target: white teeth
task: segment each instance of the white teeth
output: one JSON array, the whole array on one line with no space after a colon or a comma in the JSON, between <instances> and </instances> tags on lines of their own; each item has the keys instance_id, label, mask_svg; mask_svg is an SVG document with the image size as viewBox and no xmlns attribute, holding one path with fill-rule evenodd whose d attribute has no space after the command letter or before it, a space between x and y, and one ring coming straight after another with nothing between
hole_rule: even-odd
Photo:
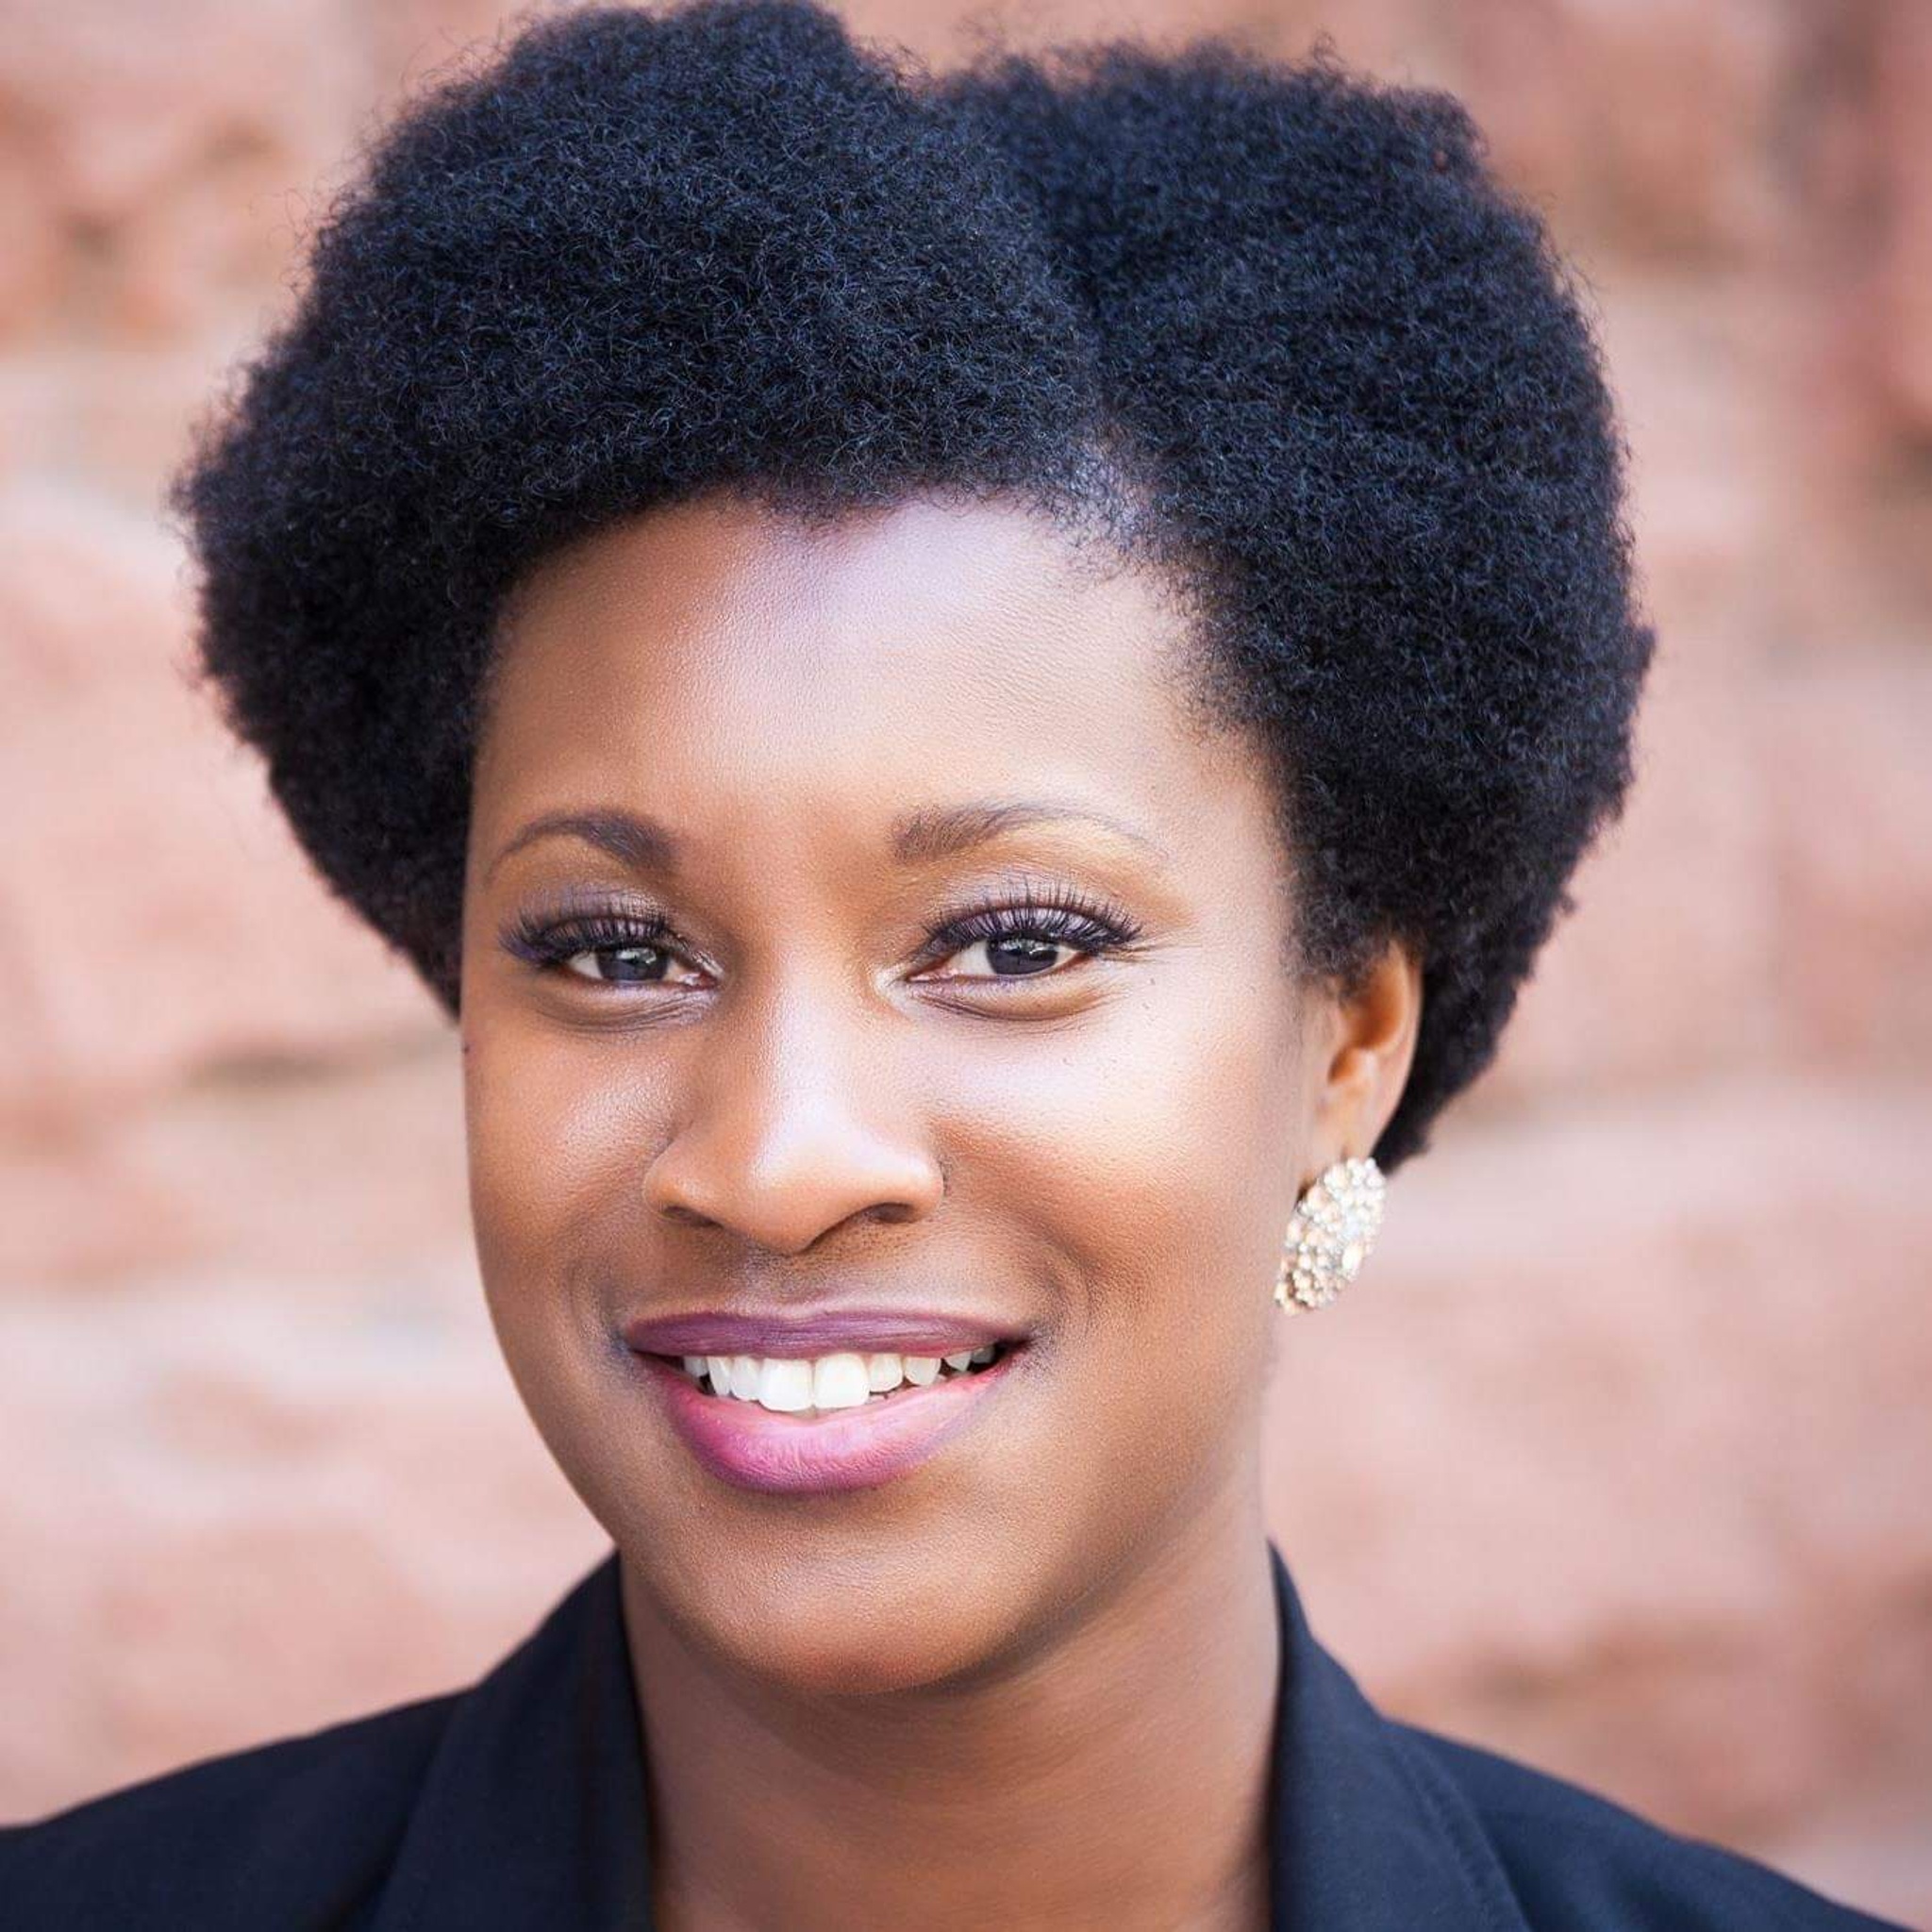
<instances>
[{"instance_id":1,"label":"white teeth","mask_svg":"<svg viewBox=\"0 0 1932 1932\"><path fill-rule=\"evenodd\" d=\"M813 1402L813 1367L810 1361L792 1358L767 1358L762 1362L757 1395L758 1403L768 1409L782 1412L795 1412L811 1407Z\"/></svg>"},{"instance_id":2,"label":"white teeth","mask_svg":"<svg viewBox=\"0 0 1932 1932\"><path fill-rule=\"evenodd\" d=\"M857 1354L841 1353L818 1359L811 1367L811 1406L821 1410L858 1407L866 1403L870 1391L865 1359Z\"/></svg>"},{"instance_id":3,"label":"white teeth","mask_svg":"<svg viewBox=\"0 0 1932 1932\"><path fill-rule=\"evenodd\" d=\"M864 1407L874 1396L886 1397L905 1384L927 1388L941 1378L942 1364L957 1374L991 1362L998 1352L995 1344L984 1344L977 1348L939 1357L904 1356L895 1352L873 1353L839 1352L818 1358L690 1356L682 1357L683 1368L695 1381L708 1381L713 1394L755 1403L776 1412L824 1411Z\"/></svg>"}]
</instances>

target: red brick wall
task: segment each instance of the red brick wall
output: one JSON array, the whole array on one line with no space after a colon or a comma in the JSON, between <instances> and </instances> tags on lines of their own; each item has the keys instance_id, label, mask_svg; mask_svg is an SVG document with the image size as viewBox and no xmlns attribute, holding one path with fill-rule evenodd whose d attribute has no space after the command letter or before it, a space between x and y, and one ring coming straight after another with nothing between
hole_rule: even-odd
<instances>
[{"instance_id":1,"label":"red brick wall","mask_svg":"<svg viewBox=\"0 0 1932 1932\"><path fill-rule=\"evenodd\" d=\"M1292 52L1323 26L1361 64L1460 90L1593 283L1634 450L1640 541L1662 641L1631 811L1588 868L1497 1067L1391 1190L1386 1241L1348 1303L1296 1332L1274 1393L1274 1519L1324 1634L1392 1708L1496 1743L1898 1917L1932 1917L1932 8L1920 0L1206 0L1120 9L1088 2L1055 13L1058 27L1234 25ZM472 1280L452 1041L419 991L323 897L188 682L182 565L155 501L194 411L282 302L299 223L400 88L500 18L458 0L0 0L0 756L11 822L0 851L0 1816L32 1812L186 1759L463 1681L513 1640L602 1546L516 1407ZM959 8L869 0L853 18L942 54Z\"/></svg>"}]
</instances>

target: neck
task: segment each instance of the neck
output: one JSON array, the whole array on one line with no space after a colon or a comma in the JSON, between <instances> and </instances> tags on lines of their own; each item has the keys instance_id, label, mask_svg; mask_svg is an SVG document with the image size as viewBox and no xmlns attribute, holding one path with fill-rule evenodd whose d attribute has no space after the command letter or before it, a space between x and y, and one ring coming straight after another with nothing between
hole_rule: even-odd
<instances>
[{"instance_id":1,"label":"neck","mask_svg":"<svg viewBox=\"0 0 1932 1932\"><path fill-rule=\"evenodd\" d=\"M874 1924L997 1925L1018 1931L1105 1923L1112 1932L1251 1932L1266 1924L1269 1771L1279 1655L1275 1600L1257 1492L1196 1506L1151 1555L1096 1591L1037 1654L970 1687L854 1699L790 1697L744 1680L679 1641L624 1571L625 1617L647 1745L656 1919L662 1932L728 1932L781 1924L795 1932Z\"/></svg>"}]
</instances>

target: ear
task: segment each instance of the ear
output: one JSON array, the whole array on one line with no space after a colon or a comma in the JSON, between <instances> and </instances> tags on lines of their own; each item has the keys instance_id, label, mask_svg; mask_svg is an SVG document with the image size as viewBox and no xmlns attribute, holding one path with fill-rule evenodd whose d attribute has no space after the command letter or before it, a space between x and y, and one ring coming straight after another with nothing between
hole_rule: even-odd
<instances>
[{"instance_id":1,"label":"ear","mask_svg":"<svg viewBox=\"0 0 1932 1932\"><path fill-rule=\"evenodd\" d=\"M1316 1020L1310 1030L1310 1089L1314 1101L1309 1147L1317 1174L1337 1160L1369 1154L1398 1104L1413 1060L1422 1014L1423 991L1421 960L1405 942L1391 940L1350 991L1315 1003Z\"/></svg>"}]
</instances>

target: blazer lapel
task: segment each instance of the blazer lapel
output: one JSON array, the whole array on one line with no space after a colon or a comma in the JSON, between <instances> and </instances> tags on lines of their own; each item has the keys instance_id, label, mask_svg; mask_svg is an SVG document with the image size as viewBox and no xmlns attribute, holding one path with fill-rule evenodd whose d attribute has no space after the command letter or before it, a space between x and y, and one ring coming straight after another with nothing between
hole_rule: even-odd
<instances>
[{"instance_id":1,"label":"blazer lapel","mask_svg":"<svg viewBox=\"0 0 1932 1932\"><path fill-rule=\"evenodd\" d=\"M1348 1674L1314 1639L1280 1552L1269 1543L1282 1635L1271 1798L1271 1926L1274 1932L1530 1932L1478 1821L1455 1788L1368 1702Z\"/></svg>"},{"instance_id":2,"label":"blazer lapel","mask_svg":"<svg viewBox=\"0 0 1932 1932\"><path fill-rule=\"evenodd\" d=\"M569 1925L575 1932L651 1932L651 1887L643 1750L623 1622L615 1552L564 1598L536 1633L459 1700L414 1808L370 1932L471 1932L484 1924ZM1529 1932L1495 1858L1461 1794L1369 1704L1346 1672L1313 1638L1279 1550L1269 1543L1282 1640L1270 1795L1271 1932Z\"/></svg>"},{"instance_id":3,"label":"blazer lapel","mask_svg":"<svg viewBox=\"0 0 1932 1932\"><path fill-rule=\"evenodd\" d=\"M624 1631L615 1552L562 1600L534 1635L460 1699L425 1780L370 1932L470 1932L491 1925L571 1928L571 1932L649 1932L651 1918L644 1774L639 1721Z\"/></svg>"}]
</instances>

